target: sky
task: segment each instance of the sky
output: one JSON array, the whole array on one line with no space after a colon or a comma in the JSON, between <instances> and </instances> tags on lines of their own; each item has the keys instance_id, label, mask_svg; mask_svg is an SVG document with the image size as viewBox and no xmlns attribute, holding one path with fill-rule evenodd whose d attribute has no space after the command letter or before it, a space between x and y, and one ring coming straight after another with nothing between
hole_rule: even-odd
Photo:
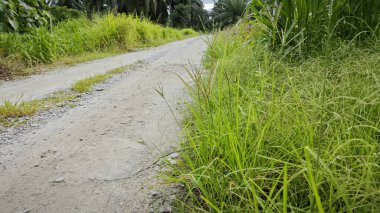
<instances>
[{"instance_id":1,"label":"sky","mask_svg":"<svg viewBox=\"0 0 380 213\"><path fill-rule=\"evenodd\" d=\"M213 9L212 8L214 7L214 1L212 0L203 0L205 7L205 9L209 11Z\"/></svg>"}]
</instances>

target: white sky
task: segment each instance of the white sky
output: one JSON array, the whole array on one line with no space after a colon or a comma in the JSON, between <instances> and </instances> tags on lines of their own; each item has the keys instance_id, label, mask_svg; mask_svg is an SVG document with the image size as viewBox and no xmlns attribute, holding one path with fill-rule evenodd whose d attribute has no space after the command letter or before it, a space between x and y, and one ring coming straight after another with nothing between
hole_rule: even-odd
<instances>
[{"instance_id":1,"label":"white sky","mask_svg":"<svg viewBox=\"0 0 380 213\"><path fill-rule=\"evenodd\" d=\"M214 6L214 1L212 0L203 0L204 4L206 10L211 11Z\"/></svg>"}]
</instances>

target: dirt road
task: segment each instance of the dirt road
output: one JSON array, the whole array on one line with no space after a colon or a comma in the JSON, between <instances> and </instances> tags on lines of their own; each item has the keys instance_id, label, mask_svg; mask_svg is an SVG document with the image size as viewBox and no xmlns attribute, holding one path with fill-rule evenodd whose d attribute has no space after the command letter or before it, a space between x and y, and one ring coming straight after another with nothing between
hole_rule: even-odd
<instances>
[{"instance_id":1,"label":"dirt road","mask_svg":"<svg viewBox=\"0 0 380 213\"><path fill-rule=\"evenodd\" d=\"M150 209L148 196L158 187L157 181L158 165L152 166L158 157L175 150L178 139L179 127L164 100L154 89L162 88L169 104L176 113L180 102L187 96L183 84L176 74L188 79L183 67L199 66L206 46L202 37L198 37L147 50L150 54L146 55L140 50L141 58L145 63L140 67L128 73L127 77L110 85L100 92L95 93L92 98L79 106L71 109L60 117L53 119L25 134L0 143L0 212L136 212L163 211L159 209ZM39 87L41 83L33 83L36 93L29 93L30 96L37 97L64 85L48 87L43 86ZM95 69L92 62L77 66L87 70ZM128 54L115 57L125 58L115 63L130 63L123 61L129 58ZM38 82L36 76L25 82ZM112 64L112 59L102 59L107 64ZM62 76L65 71L59 70L57 76ZM22 87L13 81L13 88ZM99 61L96 67L103 67ZM58 80L54 83L59 84L63 82ZM45 75L54 77L54 73Z\"/></svg>"},{"instance_id":2,"label":"dirt road","mask_svg":"<svg viewBox=\"0 0 380 213\"><path fill-rule=\"evenodd\" d=\"M58 69L15 81L4 81L0 80L0 103L7 100L15 101L22 100L29 100L35 98L40 98L57 90L69 88L74 82L96 74L102 74L113 69L133 64L139 61L150 63L161 60L165 60L165 56L171 55L176 57L179 56L188 56L185 54L193 54L186 51L194 43L200 42L199 38L192 38L182 41L173 42L162 46L140 50L133 52L97 60L86 63L80 64L67 68ZM187 61L185 58L183 62ZM191 48L190 51L194 51Z\"/></svg>"}]
</instances>

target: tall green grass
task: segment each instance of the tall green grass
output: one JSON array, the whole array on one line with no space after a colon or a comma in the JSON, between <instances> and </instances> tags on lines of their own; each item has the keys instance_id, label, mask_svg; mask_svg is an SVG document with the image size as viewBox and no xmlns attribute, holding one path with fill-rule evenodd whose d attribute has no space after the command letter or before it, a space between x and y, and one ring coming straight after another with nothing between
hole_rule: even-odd
<instances>
[{"instance_id":1,"label":"tall green grass","mask_svg":"<svg viewBox=\"0 0 380 213\"><path fill-rule=\"evenodd\" d=\"M254 18L264 26L272 46L282 48L288 52L295 52L300 55L308 54L311 51L315 51L315 48L328 47L334 43L336 39L351 40L362 40L371 39L375 36L378 36L380 32L379 28L380 18L380 1L376 0L275 0L271 1L263 0L253 0L250 6L250 10Z\"/></svg>"},{"instance_id":2,"label":"tall green grass","mask_svg":"<svg viewBox=\"0 0 380 213\"><path fill-rule=\"evenodd\" d=\"M267 48L266 44L255 38L244 38L236 31L217 36L208 51L206 64L211 71L206 78L201 76L201 72L190 72L197 86L192 90L193 102L189 104L189 117L185 123L185 140L182 145L182 161L178 163L173 180L185 184L187 195L179 207L185 212L380 212L380 49L360 49L344 45L333 51L322 56L307 59L301 62L291 63Z\"/></svg>"},{"instance_id":3,"label":"tall green grass","mask_svg":"<svg viewBox=\"0 0 380 213\"><path fill-rule=\"evenodd\" d=\"M161 26L135 17L122 14L115 16L110 14L102 17L96 18L92 21L84 18L64 21L59 23L51 29L45 28L37 28L25 34L5 33L0 33L0 61L6 61L10 63L2 62L2 67L5 67L12 62L22 64L29 66L59 61L61 57L79 55L90 52L97 52L115 49L124 50L140 47L156 45L190 36L196 35L196 32L192 30L178 30Z\"/></svg>"}]
</instances>

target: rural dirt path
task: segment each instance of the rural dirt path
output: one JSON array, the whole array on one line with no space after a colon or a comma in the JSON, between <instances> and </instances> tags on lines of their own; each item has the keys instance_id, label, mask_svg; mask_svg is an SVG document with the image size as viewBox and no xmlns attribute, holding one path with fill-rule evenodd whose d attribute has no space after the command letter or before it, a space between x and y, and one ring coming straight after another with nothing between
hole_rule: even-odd
<instances>
[{"instance_id":1,"label":"rural dirt path","mask_svg":"<svg viewBox=\"0 0 380 213\"><path fill-rule=\"evenodd\" d=\"M144 60L143 65L130 72L127 77L110 85L102 91L97 93L87 102L68 111L60 117L53 119L29 132L7 141L0 142L0 212L150 212L148 196L159 185L157 175L159 169L157 165L153 166L158 157L174 151L178 141L179 127L164 100L154 90L162 87L166 99L173 110L178 113L179 103L187 97L183 84L177 75L189 80L184 67L199 66L206 46L204 38L198 37L135 53L126 54L79 65L65 71L61 70L20 81L30 86L23 89L23 83L10 82L0 86L0 97L3 97L5 85L10 85L13 89L21 91L28 96L39 97L55 89L69 85L74 78L67 80L65 75L74 75L79 76L98 73L100 69L108 69L131 63L135 60ZM16 90L12 95L19 95ZM77 70L84 73L73 73ZM46 81L50 87L45 86Z\"/></svg>"},{"instance_id":2,"label":"rural dirt path","mask_svg":"<svg viewBox=\"0 0 380 213\"><path fill-rule=\"evenodd\" d=\"M106 58L80 64L67 68L57 69L53 71L43 73L38 75L34 75L24 79L20 79L13 81L6 81L0 80L0 103L8 100L12 101L27 100L36 98L40 98L55 91L68 88L76 81L98 74L102 74L110 70L121 67L133 64L140 61L149 63L161 60L161 58L171 54L177 50L184 51L173 55L177 56L188 53L184 52L193 42L199 42L201 38L197 37L171 43L157 47L150 48Z\"/></svg>"}]
</instances>

